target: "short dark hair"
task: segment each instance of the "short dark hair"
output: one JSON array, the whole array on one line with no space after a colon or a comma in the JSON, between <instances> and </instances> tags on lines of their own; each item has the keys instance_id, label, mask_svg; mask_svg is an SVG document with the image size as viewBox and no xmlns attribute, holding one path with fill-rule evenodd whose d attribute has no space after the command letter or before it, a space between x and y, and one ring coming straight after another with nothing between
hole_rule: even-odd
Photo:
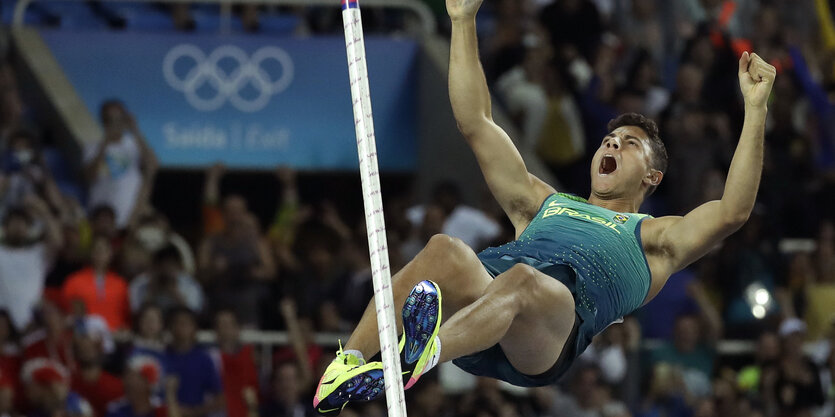
<instances>
[{"instance_id":1,"label":"short dark hair","mask_svg":"<svg viewBox=\"0 0 835 417\"><path fill-rule=\"evenodd\" d=\"M117 107L124 112L126 111L126 107L124 104L124 102L119 99L114 98L110 98L102 102L99 111L100 122L104 123L105 121L106 113L109 108L113 107Z\"/></svg>"},{"instance_id":2,"label":"short dark hair","mask_svg":"<svg viewBox=\"0 0 835 417\"><path fill-rule=\"evenodd\" d=\"M16 139L25 139L29 144L33 148L38 148L39 144L38 138L36 134L29 130L25 129L15 129L8 137L8 143Z\"/></svg>"},{"instance_id":3,"label":"short dark hair","mask_svg":"<svg viewBox=\"0 0 835 417\"><path fill-rule=\"evenodd\" d=\"M607 128L609 132L623 126L633 126L641 128L647 134L652 154L650 160L650 167L663 173L666 172L668 165L668 155L664 144L659 135L659 130L657 124L652 120L638 113L624 113L608 122ZM658 186L650 186L646 192L646 196L651 195Z\"/></svg>"},{"instance_id":4,"label":"short dark hair","mask_svg":"<svg viewBox=\"0 0 835 417\"><path fill-rule=\"evenodd\" d=\"M5 227L10 223L12 219L17 218L23 219L27 224L31 224L32 220L32 217L28 211L22 207L18 206L15 206L8 209L4 215L2 221L2 225Z\"/></svg>"},{"instance_id":5,"label":"short dark hair","mask_svg":"<svg viewBox=\"0 0 835 417\"><path fill-rule=\"evenodd\" d=\"M99 204L90 209L89 217L91 220L96 218L102 215L107 215L115 219L116 215L115 209L111 205L105 204Z\"/></svg>"},{"instance_id":6,"label":"short dark hair","mask_svg":"<svg viewBox=\"0 0 835 417\"><path fill-rule=\"evenodd\" d=\"M167 245L156 251L153 255L153 262L156 264L160 264L169 261L173 261L182 266L182 260L181 255L178 249L173 245Z\"/></svg>"},{"instance_id":7,"label":"short dark hair","mask_svg":"<svg viewBox=\"0 0 835 417\"><path fill-rule=\"evenodd\" d=\"M174 307L173 307L167 312L166 317L166 326L170 329L176 319L177 319L181 316L188 318L196 327L198 324L198 318L196 312L185 306L179 305Z\"/></svg>"},{"instance_id":8,"label":"short dark hair","mask_svg":"<svg viewBox=\"0 0 835 417\"><path fill-rule=\"evenodd\" d=\"M156 310L160 312L162 323L161 323L164 327L166 324L166 318L165 313L161 306L154 302L150 301L148 302L144 302L139 308L133 315L132 319L133 325L133 329L135 334L139 334L139 329L141 318L151 310Z\"/></svg>"},{"instance_id":9,"label":"short dark hair","mask_svg":"<svg viewBox=\"0 0 835 417\"><path fill-rule=\"evenodd\" d=\"M235 322L240 323L239 317L236 311L232 308L228 306L223 306L215 311L213 317L215 323L219 317L224 314L231 315Z\"/></svg>"}]
</instances>

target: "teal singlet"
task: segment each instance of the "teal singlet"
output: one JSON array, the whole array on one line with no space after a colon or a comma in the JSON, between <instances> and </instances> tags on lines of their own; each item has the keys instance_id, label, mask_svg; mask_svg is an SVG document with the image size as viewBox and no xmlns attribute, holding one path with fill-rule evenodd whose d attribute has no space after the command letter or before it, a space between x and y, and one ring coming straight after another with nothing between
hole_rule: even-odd
<instances>
[{"instance_id":1,"label":"teal singlet","mask_svg":"<svg viewBox=\"0 0 835 417\"><path fill-rule=\"evenodd\" d=\"M487 249L478 256L487 267L491 260L524 258L526 263L543 263L569 266L577 277L572 291L575 295L575 308L578 312L589 313L594 317L593 332L598 333L613 322L639 308L646 299L650 287L651 275L641 243L640 230L641 223L647 215L632 213L620 213L590 204L584 199L571 195L559 193L550 196L544 201L539 211L518 239L501 246Z\"/></svg>"}]
</instances>

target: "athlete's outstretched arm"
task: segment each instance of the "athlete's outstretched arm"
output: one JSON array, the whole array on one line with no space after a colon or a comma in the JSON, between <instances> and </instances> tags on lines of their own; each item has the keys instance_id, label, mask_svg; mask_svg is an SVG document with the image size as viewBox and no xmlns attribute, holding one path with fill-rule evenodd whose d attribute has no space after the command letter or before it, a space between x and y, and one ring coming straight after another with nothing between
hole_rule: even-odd
<instances>
[{"instance_id":1,"label":"athlete's outstretched arm","mask_svg":"<svg viewBox=\"0 0 835 417\"><path fill-rule=\"evenodd\" d=\"M543 200L555 190L529 173L516 147L503 129L496 125L492 119L491 101L485 77L479 60L475 16L483 0L446 0L447 9L452 22L452 33L449 74L449 93L452 107L459 129L473 150L490 190L514 225L518 234L535 214Z\"/></svg>"},{"instance_id":2,"label":"athlete's outstretched arm","mask_svg":"<svg viewBox=\"0 0 835 417\"><path fill-rule=\"evenodd\" d=\"M652 242L648 242L661 250L667 260L668 272L672 273L681 269L703 256L721 240L737 230L746 222L754 206L762 170L764 132L767 110L767 103L776 75L776 69L757 55L744 52L739 61L739 80L745 104L745 118L740 138L730 168L721 200L711 201L698 207L683 217L664 217L646 222Z\"/></svg>"}]
</instances>

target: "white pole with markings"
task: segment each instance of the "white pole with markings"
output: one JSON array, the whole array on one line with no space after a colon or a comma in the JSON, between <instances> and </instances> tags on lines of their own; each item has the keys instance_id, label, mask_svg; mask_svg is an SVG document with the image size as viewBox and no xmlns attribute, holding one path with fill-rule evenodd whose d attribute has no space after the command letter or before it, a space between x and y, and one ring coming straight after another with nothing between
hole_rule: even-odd
<instances>
[{"instance_id":1,"label":"white pole with markings","mask_svg":"<svg viewBox=\"0 0 835 417\"><path fill-rule=\"evenodd\" d=\"M359 5L357 0L342 0L342 12L354 117L365 214L372 271L374 294L382 359L384 366L385 392L389 417L406 417L406 411L398 345L393 297L380 185L380 178L377 157L363 31Z\"/></svg>"}]
</instances>

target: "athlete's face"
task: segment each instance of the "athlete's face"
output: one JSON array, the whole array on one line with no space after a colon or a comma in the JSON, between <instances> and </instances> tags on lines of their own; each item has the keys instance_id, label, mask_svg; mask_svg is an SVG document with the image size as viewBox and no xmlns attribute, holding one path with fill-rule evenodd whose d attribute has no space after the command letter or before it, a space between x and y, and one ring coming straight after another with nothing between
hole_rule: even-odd
<instances>
[{"instance_id":1,"label":"athlete's face","mask_svg":"<svg viewBox=\"0 0 835 417\"><path fill-rule=\"evenodd\" d=\"M647 187L659 184L662 175L659 171L651 169L650 163L652 152L646 132L641 128L634 126L623 126L616 129L604 137L592 160L591 169L592 194L604 199L627 196L632 196L638 193L643 194Z\"/></svg>"}]
</instances>

